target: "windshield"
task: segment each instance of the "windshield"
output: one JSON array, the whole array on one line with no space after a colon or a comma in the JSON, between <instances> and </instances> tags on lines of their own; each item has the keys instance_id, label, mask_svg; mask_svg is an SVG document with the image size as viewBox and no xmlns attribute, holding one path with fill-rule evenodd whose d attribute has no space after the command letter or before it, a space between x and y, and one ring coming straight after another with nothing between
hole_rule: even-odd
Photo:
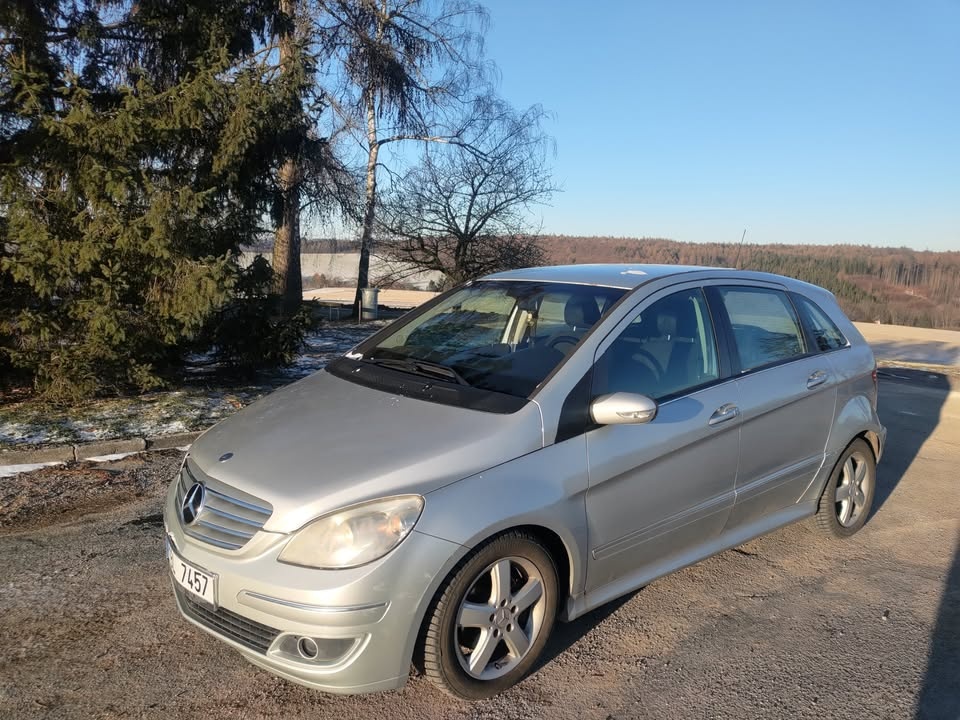
<instances>
[{"instance_id":1,"label":"windshield","mask_svg":"<svg viewBox=\"0 0 960 720\"><path fill-rule=\"evenodd\" d=\"M481 281L459 289L387 334L377 336L358 348L362 361L435 379L525 398L530 395L624 293L623 289L561 283Z\"/></svg>"}]
</instances>

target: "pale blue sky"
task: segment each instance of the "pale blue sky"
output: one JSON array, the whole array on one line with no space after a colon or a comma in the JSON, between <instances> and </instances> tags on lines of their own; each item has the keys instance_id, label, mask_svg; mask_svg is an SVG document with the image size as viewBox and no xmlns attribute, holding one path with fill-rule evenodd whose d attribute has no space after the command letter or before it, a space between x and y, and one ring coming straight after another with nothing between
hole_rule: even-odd
<instances>
[{"instance_id":1,"label":"pale blue sky","mask_svg":"<svg viewBox=\"0 0 960 720\"><path fill-rule=\"evenodd\" d=\"M500 92L517 107L540 103L555 116L546 129L556 138L555 178L564 188L543 211L544 232L589 235L654 236L690 241L738 241L745 227L748 242L800 242L905 245L919 249L960 250L960 0L803 2L756 1L752 2L569 2L565 0L483 0L491 13L486 52L501 70Z\"/></svg>"}]
</instances>

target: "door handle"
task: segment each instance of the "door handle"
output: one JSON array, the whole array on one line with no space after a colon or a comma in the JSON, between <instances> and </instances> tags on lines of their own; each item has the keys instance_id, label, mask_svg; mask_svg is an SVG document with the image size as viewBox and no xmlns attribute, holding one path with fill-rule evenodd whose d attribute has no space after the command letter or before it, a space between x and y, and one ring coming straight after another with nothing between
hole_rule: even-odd
<instances>
[{"instance_id":1,"label":"door handle","mask_svg":"<svg viewBox=\"0 0 960 720\"><path fill-rule=\"evenodd\" d=\"M827 381L829 377L828 373L823 370L817 370L808 377L806 384L807 389L812 389L821 385Z\"/></svg>"},{"instance_id":2,"label":"door handle","mask_svg":"<svg viewBox=\"0 0 960 720\"><path fill-rule=\"evenodd\" d=\"M712 426L724 423L739 417L740 411L738 407L732 403L728 403L717 409L711 416L708 422L708 425Z\"/></svg>"}]
</instances>

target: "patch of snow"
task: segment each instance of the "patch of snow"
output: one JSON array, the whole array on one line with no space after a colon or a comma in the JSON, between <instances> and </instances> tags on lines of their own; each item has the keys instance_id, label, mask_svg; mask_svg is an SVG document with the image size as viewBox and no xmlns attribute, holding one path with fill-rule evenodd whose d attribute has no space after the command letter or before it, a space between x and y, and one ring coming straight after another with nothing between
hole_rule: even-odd
<instances>
[{"instance_id":1,"label":"patch of snow","mask_svg":"<svg viewBox=\"0 0 960 720\"><path fill-rule=\"evenodd\" d=\"M137 454L143 451L134 451L132 452L116 453L84 458L84 461L92 462L96 463L107 462L118 460Z\"/></svg>"},{"instance_id":2,"label":"patch of snow","mask_svg":"<svg viewBox=\"0 0 960 720\"><path fill-rule=\"evenodd\" d=\"M29 472L52 466L64 465L64 463L56 461L51 462L28 464L4 465L0 465L0 478L5 477L11 477L21 473Z\"/></svg>"},{"instance_id":3,"label":"patch of snow","mask_svg":"<svg viewBox=\"0 0 960 720\"><path fill-rule=\"evenodd\" d=\"M280 372L284 378L297 379L321 370L332 360L349 352L355 346L388 324L386 319L359 324L341 325L325 327L305 337L305 349L291 366Z\"/></svg>"},{"instance_id":4,"label":"patch of snow","mask_svg":"<svg viewBox=\"0 0 960 720\"><path fill-rule=\"evenodd\" d=\"M8 422L0 423L0 440L8 440L13 443L38 444L49 442L49 434L30 425L25 426L14 421Z\"/></svg>"},{"instance_id":5,"label":"patch of snow","mask_svg":"<svg viewBox=\"0 0 960 720\"><path fill-rule=\"evenodd\" d=\"M204 428L230 415L274 389L319 371L335 358L342 355L390 322L385 319L371 322L327 325L307 335L304 349L291 366L260 378L257 382L239 387L215 387L206 389L192 385L176 390L154 392L131 398L109 398L93 400L65 410L52 410L34 403L0 406L0 446L24 446L78 442L136 436L155 436L185 432ZM208 355L192 358L199 363L210 360Z\"/></svg>"}]
</instances>

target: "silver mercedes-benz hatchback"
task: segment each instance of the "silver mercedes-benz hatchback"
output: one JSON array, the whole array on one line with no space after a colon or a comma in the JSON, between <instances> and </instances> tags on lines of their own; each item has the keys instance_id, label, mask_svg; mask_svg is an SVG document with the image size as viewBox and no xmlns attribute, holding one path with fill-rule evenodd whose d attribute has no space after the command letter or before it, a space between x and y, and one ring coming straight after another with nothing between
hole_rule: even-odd
<instances>
[{"instance_id":1,"label":"silver mercedes-benz hatchback","mask_svg":"<svg viewBox=\"0 0 960 720\"><path fill-rule=\"evenodd\" d=\"M878 418L875 361L870 349L827 291L789 278L753 272L678 266L586 265L527 269L493 275L447 292L398 320L316 373L261 400L210 429L194 444L165 501L167 548L176 600L184 617L276 675L322 690L352 694L400 687L415 660L430 679L449 692L469 700L492 695L521 680L539 658L556 619L567 621L687 565L807 516L837 539L854 534L868 520L885 432Z\"/></svg>"}]
</instances>

